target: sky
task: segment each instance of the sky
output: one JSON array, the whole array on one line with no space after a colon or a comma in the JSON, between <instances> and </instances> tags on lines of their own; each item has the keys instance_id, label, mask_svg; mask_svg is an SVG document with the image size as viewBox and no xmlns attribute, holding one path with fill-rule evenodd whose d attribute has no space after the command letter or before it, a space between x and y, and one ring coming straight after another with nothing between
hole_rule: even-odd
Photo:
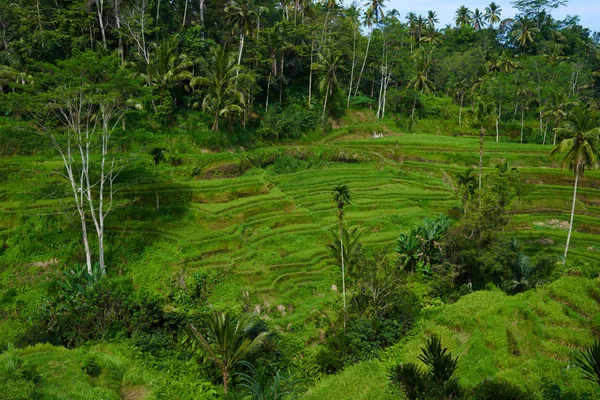
<instances>
[{"instance_id":1,"label":"sky","mask_svg":"<svg viewBox=\"0 0 600 400\"><path fill-rule=\"evenodd\" d=\"M416 14L426 16L429 9L437 12L440 22L439 27L443 27L447 24L454 24L455 11L462 5L467 6L472 12L478 7L483 13L485 8L492 0L487 1L453 0L389 0L385 1L385 12L395 8L400 14L400 18L403 20L407 13L412 11ZM568 15L579 15L582 26L589 28L591 32L600 32L600 0L569 0L568 4L552 11L552 14L555 19L563 19ZM493 0L502 8L501 19L512 17L516 14L516 10L511 6L510 1L500 0Z\"/></svg>"}]
</instances>

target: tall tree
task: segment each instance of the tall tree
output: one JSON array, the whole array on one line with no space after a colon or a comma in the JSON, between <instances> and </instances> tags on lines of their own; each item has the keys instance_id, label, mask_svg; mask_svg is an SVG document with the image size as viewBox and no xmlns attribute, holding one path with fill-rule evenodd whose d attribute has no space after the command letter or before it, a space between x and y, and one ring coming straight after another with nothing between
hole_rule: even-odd
<instances>
[{"instance_id":1,"label":"tall tree","mask_svg":"<svg viewBox=\"0 0 600 400\"><path fill-rule=\"evenodd\" d=\"M345 315L346 313L346 301L345 280L345 276L343 239L344 227L343 228L344 212L344 207L351 203L351 199L350 190L346 184L338 184L333 188L332 197L333 201L337 208L337 214L339 226L340 248L342 275L343 308L344 312L344 322L346 319Z\"/></svg>"},{"instance_id":2,"label":"tall tree","mask_svg":"<svg viewBox=\"0 0 600 400\"><path fill-rule=\"evenodd\" d=\"M364 60L357 80L355 93L354 96L356 96L360 87L360 83L364 69L367 60L372 34L373 25L378 23L384 16L383 12L384 4L384 0L371 0L365 3L366 10L364 20L364 25L369 29L367 43Z\"/></svg>"},{"instance_id":3,"label":"tall tree","mask_svg":"<svg viewBox=\"0 0 600 400\"><path fill-rule=\"evenodd\" d=\"M536 28L540 30L542 26L546 22L546 18L551 10L564 6L568 3L568 0L515 0L510 3L520 12L522 17L533 19L536 23Z\"/></svg>"},{"instance_id":4,"label":"tall tree","mask_svg":"<svg viewBox=\"0 0 600 400\"><path fill-rule=\"evenodd\" d=\"M568 151L560 163L562 168L568 167L575 174L574 189L569 228L564 254L564 263L567 257L572 230L576 202L577 188L579 177L582 176L587 168L596 168L600 154L591 142L590 136L600 134L600 128L596 127L586 131L587 127L581 124L584 122L580 118L576 117L563 122L563 127L560 129L562 133L572 135L574 137L562 141L554 148L550 154L551 157L560 152Z\"/></svg>"},{"instance_id":5,"label":"tall tree","mask_svg":"<svg viewBox=\"0 0 600 400\"><path fill-rule=\"evenodd\" d=\"M458 28L461 29L465 26L469 26L472 24L473 20L473 14L466 6L462 5L458 9L455 14L455 22Z\"/></svg>"},{"instance_id":6,"label":"tall tree","mask_svg":"<svg viewBox=\"0 0 600 400\"><path fill-rule=\"evenodd\" d=\"M532 21L526 18L520 18L516 21L514 30L512 33L513 38L514 38L516 43L519 47L524 48L528 45L534 43L534 35L539 32L539 29L534 27Z\"/></svg>"},{"instance_id":7,"label":"tall tree","mask_svg":"<svg viewBox=\"0 0 600 400\"><path fill-rule=\"evenodd\" d=\"M500 22L501 20L501 14L502 10L501 7L494 2L492 2L485 8L485 12L484 16L485 20L489 23L490 29L491 30L495 24Z\"/></svg>"},{"instance_id":8,"label":"tall tree","mask_svg":"<svg viewBox=\"0 0 600 400\"><path fill-rule=\"evenodd\" d=\"M479 30L485 27L485 18L483 13L477 8L476 8L474 13L472 15L474 27L474 30L478 31Z\"/></svg>"},{"instance_id":9,"label":"tall tree","mask_svg":"<svg viewBox=\"0 0 600 400\"><path fill-rule=\"evenodd\" d=\"M329 96L332 96L338 88L339 84L337 74L341 64L341 55L337 53L329 48L325 48L323 52L318 53L318 61L314 64L313 69L322 72L318 87L325 93L322 116L325 117L327 107L327 103Z\"/></svg>"},{"instance_id":10,"label":"tall tree","mask_svg":"<svg viewBox=\"0 0 600 400\"><path fill-rule=\"evenodd\" d=\"M235 56L231 53L226 52L222 47L217 45L211 48L209 60L203 59L202 61L204 68L204 74L193 78L190 82L190 86L195 89L201 89L200 93L202 97L202 103L193 103L196 107L201 105L202 109L213 115L213 123L211 130L215 132L219 132L219 124L222 117L227 117L230 115L242 113L245 100L243 93L237 83L243 79L250 78L245 74L238 74L239 67L236 63Z\"/></svg>"},{"instance_id":11,"label":"tall tree","mask_svg":"<svg viewBox=\"0 0 600 400\"><path fill-rule=\"evenodd\" d=\"M258 17L258 15L253 4L252 0L231 0L225 9L232 27L232 32L239 32L239 46L237 63L238 67L241 63L245 37L253 32L253 26ZM239 74L239 70L235 72Z\"/></svg>"}]
</instances>

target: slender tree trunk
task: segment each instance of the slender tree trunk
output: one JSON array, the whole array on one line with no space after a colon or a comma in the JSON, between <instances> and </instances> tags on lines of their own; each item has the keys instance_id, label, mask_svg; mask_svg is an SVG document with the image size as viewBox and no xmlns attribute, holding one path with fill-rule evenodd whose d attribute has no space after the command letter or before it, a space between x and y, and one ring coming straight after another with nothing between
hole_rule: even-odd
<instances>
[{"instance_id":1,"label":"slender tree trunk","mask_svg":"<svg viewBox=\"0 0 600 400\"><path fill-rule=\"evenodd\" d=\"M554 131L553 138L553 143L554 147L556 145L556 141L557 135L556 130L558 126L558 120L555 120L554 125L553 133Z\"/></svg>"},{"instance_id":2,"label":"slender tree trunk","mask_svg":"<svg viewBox=\"0 0 600 400\"><path fill-rule=\"evenodd\" d=\"M485 131L484 130L483 126L482 126L479 133L479 180L478 184L479 192L479 206L481 209L481 199L482 177L483 155L483 136Z\"/></svg>"},{"instance_id":3,"label":"slender tree trunk","mask_svg":"<svg viewBox=\"0 0 600 400\"><path fill-rule=\"evenodd\" d=\"M324 119L325 116L327 103L329 91L329 88L326 88L325 96L324 101L323 111L322 115Z\"/></svg>"},{"instance_id":4,"label":"slender tree trunk","mask_svg":"<svg viewBox=\"0 0 600 400\"><path fill-rule=\"evenodd\" d=\"M156 201L156 211L158 214L159 210L159 188L157 172L157 166L155 163L155 183Z\"/></svg>"},{"instance_id":5,"label":"slender tree trunk","mask_svg":"<svg viewBox=\"0 0 600 400\"><path fill-rule=\"evenodd\" d=\"M185 27L186 23L187 12L188 6L188 0L183 0L185 1L184 12L182 26Z\"/></svg>"},{"instance_id":6,"label":"slender tree trunk","mask_svg":"<svg viewBox=\"0 0 600 400\"><path fill-rule=\"evenodd\" d=\"M500 142L499 141L499 123L498 118L495 119L496 133L496 143Z\"/></svg>"},{"instance_id":7,"label":"slender tree trunk","mask_svg":"<svg viewBox=\"0 0 600 400\"><path fill-rule=\"evenodd\" d=\"M239 50L237 63L238 67L241 63L242 54L244 45L244 35L243 28L240 33L240 37ZM237 77L237 73L236 71L236 75Z\"/></svg>"},{"instance_id":8,"label":"slender tree trunk","mask_svg":"<svg viewBox=\"0 0 600 400\"><path fill-rule=\"evenodd\" d=\"M199 8L201 25L204 27L205 23L204 22L204 10L205 0L199 0ZM204 30L203 28L203 32L202 36L204 39Z\"/></svg>"},{"instance_id":9,"label":"slender tree trunk","mask_svg":"<svg viewBox=\"0 0 600 400\"><path fill-rule=\"evenodd\" d=\"M415 91L414 103L413 101L413 106L411 114L411 119L414 118L415 110L416 110L417 98L417 94Z\"/></svg>"},{"instance_id":10,"label":"slender tree trunk","mask_svg":"<svg viewBox=\"0 0 600 400\"><path fill-rule=\"evenodd\" d=\"M227 394L228 388L228 376L229 374L224 365L222 368L222 374L224 390L224 394Z\"/></svg>"},{"instance_id":11,"label":"slender tree trunk","mask_svg":"<svg viewBox=\"0 0 600 400\"><path fill-rule=\"evenodd\" d=\"M279 99L279 103L282 104L282 97L283 87L284 63L284 54L282 51L280 66L280 86Z\"/></svg>"},{"instance_id":12,"label":"slender tree trunk","mask_svg":"<svg viewBox=\"0 0 600 400\"><path fill-rule=\"evenodd\" d=\"M342 271L342 285L343 301L344 323L344 333L346 329L346 300L345 279L345 273L344 256L343 243L343 239L342 232L340 232L341 237L340 238L341 259Z\"/></svg>"},{"instance_id":13,"label":"slender tree trunk","mask_svg":"<svg viewBox=\"0 0 600 400\"><path fill-rule=\"evenodd\" d=\"M311 51L310 56L309 77L308 98L308 104L309 110L311 107L312 89L313 63L314 43L314 39L315 38L311 39Z\"/></svg>"},{"instance_id":14,"label":"slender tree trunk","mask_svg":"<svg viewBox=\"0 0 600 400\"><path fill-rule=\"evenodd\" d=\"M347 108L349 108L350 99L352 91L354 75L354 71L356 62L356 43L357 31L356 26L353 32L353 53L352 58L351 75L349 83L349 88L347 102Z\"/></svg>"},{"instance_id":15,"label":"slender tree trunk","mask_svg":"<svg viewBox=\"0 0 600 400\"><path fill-rule=\"evenodd\" d=\"M161 0L157 0L157 11L155 25L158 26L159 20L160 3ZM143 16L142 17L143 19Z\"/></svg>"},{"instance_id":16,"label":"slender tree trunk","mask_svg":"<svg viewBox=\"0 0 600 400\"><path fill-rule=\"evenodd\" d=\"M118 51L121 61L121 65L125 64L124 63L124 51L122 38L121 27L120 19L119 6L119 0L115 0L114 3L115 20L118 37Z\"/></svg>"},{"instance_id":17,"label":"slender tree trunk","mask_svg":"<svg viewBox=\"0 0 600 400\"><path fill-rule=\"evenodd\" d=\"M521 132L520 142L523 143L523 139L524 123L524 110L522 107L521 112Z\"/></svg>"},{"instance_id":18,"label":"slender tree trunk","mask_svg":"<svg viewBox=\"0 0 600 400\"><path fill-rule=\"evenodd\" d=\"M101 33L103 46L106 48L107 45L106 40L106 35L103 17L103 10L104 0L98 0L96 1L97 13L98 19Z\"/></svg>"},{"instance_id":19,"label":"slender tree trunk","mask_svg":"<svg viewBox=\"0 0 600 400\"><path fill-rule=\"evenodd\" d=\"M360 83L366 62L366 61L368 57L368 53L371 39L372 31L371 31L368 36L367 47L366 45L365 56L362 65L357 82L354 95L356 97L358 91L360 87Z\"/></svg>"},{"instance_id":20,"label":"slender tree trunk","mask_svg":"<svg viewBox=\"0 0 600 400\"><path fill-rule=\"evenodd\" d=\"M458 119L459 126L463 126L461 124L462 111L463 107L464 96L464 93L461 93L461 99L459 109L459 121ZM414 111L413 112L414 114Z\"/></svg>"},{"instance_id":21,"label":"slender tree trunk","mask_svg":"<svg viewBox=\"0 0 600 400\"><path fill-rule=\"evenodd\" d=\"M514 110L512 123L514 123L516 118L517 111L519 103L520 102L516 102L515 104L515 108Z\"/></svg>"},{"instance_id":22,"label":"slender tree trunk","mask_svg":"<svg viewBox=\"0 0 600 400\"><path fill-rule=\"evenodd\" d=\"M267 89L266 96L265 110L266 112L268 111L269 103L269 97L271 82L272 73L269 74Z\"/></svg>"},{"instance_id":23,"label":"slender tree trunk","mask_svg":"<svg viewBox=\"0 0 600 400\"><path fill-rule=\"evenodd\" d=\"M573 198L571 214L569 228L568 235L565 248L563 264L566 262L567 255L571 236L573 224L574 214L576 202L576 198L578 181L579 173L578 167L576 164L576 173L575 178Z\"/></svg>"}]
</instances>

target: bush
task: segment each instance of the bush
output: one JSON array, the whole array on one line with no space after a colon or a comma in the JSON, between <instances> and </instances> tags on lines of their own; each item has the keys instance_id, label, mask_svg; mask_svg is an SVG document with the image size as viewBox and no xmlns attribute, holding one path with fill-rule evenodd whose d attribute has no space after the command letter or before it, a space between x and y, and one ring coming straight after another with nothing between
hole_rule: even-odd
<instances>
[{"instance_id":1,"label":"bush","mask_svg":"<svg viewBox=\"0 0 600 400\"><path fill-rule=\"evenodd\" d=\"M503 379L493 379L487 378L472 390L472 398L475 400L535 400L535 395Z\"/></svg>"},{"instance_id":2,"label":"bush","mask_svg":"<svg viewBox=\"0 0 600 400\"><path fill-rule=\"evenodd\" d=\"M147 332L164 327L164 316L161 305L156 301L145 296L137 297L131 280L123 278L110 278L73 272L73 270L53 285L59 289L48 299L38 318L24 336L23 343L30 344L44 342L71 347L80 345L90 340L104 340L119 337L129 337L139 331Z\"/></svg>"},{"instance_id":3,"label":"bush","mask_svg":"<svg viewBox=\"0 0 600 400\"><path fill-rule=\"evenodd\" d=\"M316 109L310 110L298 104L292 104L284 109L273 106L263 116L261 120L260 127L257 132L261 136L274 139L283 138L292 138L296 139L301 137L307 132L317 129L317 121L319 121L319 116Z\"/></svg>"}]
</instances>

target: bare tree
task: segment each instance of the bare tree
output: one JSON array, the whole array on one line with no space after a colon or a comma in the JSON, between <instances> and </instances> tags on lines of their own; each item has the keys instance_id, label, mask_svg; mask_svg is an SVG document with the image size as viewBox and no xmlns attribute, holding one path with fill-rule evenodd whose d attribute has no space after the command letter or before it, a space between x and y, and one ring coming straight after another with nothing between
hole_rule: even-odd
<instances>
[{"instance_id":1,"label":"bare tree","mask_svg":"<svg viewBox=\"0 0 600 400\"><path fill-rule=\"evenodd\" d=\"M105 272L104 247L104 235L105 219L112 209L115 190L114 183L118 173L114 158L109 160L109 144L111 136L124 113L125 108L119 101L116 93L103 94L81 83L75 88L64 86L57 89L54 95L47 104L48 115L54 115L65 129L60 131L49 129L43 121L41 125L48 134L62 160L65 171L62 175L66 178L70 185L80 222L87 269L92 274L92 255L88 227L88 219L93 222L98 243L98 262L101 272Z\"/></svg>"}]
</instances>

